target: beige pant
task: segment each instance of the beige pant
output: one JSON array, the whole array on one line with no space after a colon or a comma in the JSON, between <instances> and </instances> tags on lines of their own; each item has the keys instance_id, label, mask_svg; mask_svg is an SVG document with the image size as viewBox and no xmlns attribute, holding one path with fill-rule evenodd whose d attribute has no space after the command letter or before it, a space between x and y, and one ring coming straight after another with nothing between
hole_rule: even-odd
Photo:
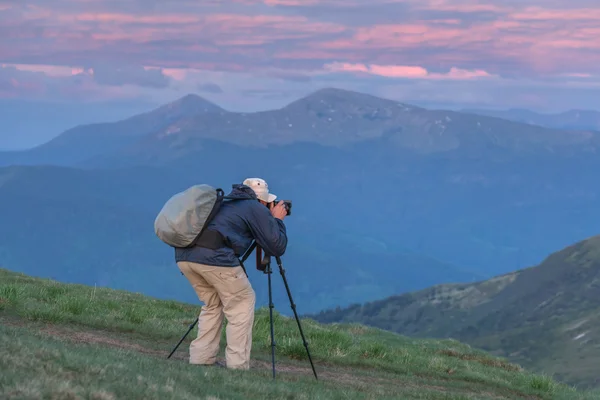
<instances>
[{"instance_id":1,"label":"beige pant","mask_svg":"<svg viewBox=\"0 0 600 400\"><path fill-rule=\"evenodd\" d=\"M227 337L226 359L227 367L237 369L249 369L249 365L252 342L252 331L254 319L255 293L246 275L241 267L224 267L212 266L188 262L178 262L179 268L190 282L199 298L206 305L202 307L198 323L198 337L190 344L190 364L214 364L218 355L223 321L223 315L227 317L226 339Z\"/></svg>"}]
</instances>

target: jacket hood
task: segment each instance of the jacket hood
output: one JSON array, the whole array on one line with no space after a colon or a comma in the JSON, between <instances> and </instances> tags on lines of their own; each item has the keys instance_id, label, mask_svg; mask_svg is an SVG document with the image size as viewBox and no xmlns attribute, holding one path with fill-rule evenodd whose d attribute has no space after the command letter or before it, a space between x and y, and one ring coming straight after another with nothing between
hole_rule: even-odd
<instances>
[{"instance_id":1,"label":"jacket hood","mask_svg":"<svg viewBox=\"0 0 600 400\"><path fill-rule=\"evenodd\" d=\"M254 191L249 187L245 185L239 184L233 184L231 192L227 196L228 198L233 199L253 199L257 200L257 197Z\"/></svg>"}]
</instances>

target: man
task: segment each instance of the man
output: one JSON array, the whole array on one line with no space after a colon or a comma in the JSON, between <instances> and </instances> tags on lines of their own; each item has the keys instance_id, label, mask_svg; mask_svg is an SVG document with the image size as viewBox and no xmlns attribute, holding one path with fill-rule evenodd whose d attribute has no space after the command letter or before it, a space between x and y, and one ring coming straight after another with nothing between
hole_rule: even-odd
<instances>
[{"instance_id":1,"label":"man","mask_svg":"<svg viewBox=\"0 0 600 400\"><path fill-rule=\"evenodd\" d=\"M198 336L190 345L190 364L210 365L215 364L219 348L223 319L223 315L227 317L227 334L226 363L228 368L237 369L249 369L255 302L255 293L237 258L247 250L254 239L264 251L265 255L280 256L284 254L287 246L286 228L283 222L287 212L283 202L273 203L277 196L270 193L266 182L259 178L248 178L240 185L234 185L229 197L236 200L225 200L217 214L210 223L196 246L184 249L176 249L176 260L179 268L190 282L199 298L204 303L198 320Z\"/></svg>"}]
</instances>

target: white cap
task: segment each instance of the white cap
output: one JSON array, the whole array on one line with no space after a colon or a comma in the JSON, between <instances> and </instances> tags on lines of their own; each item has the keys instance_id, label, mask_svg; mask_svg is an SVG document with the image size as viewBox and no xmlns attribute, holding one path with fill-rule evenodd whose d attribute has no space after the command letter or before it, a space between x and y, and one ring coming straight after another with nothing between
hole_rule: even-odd
<instances>
[{"instance_id":1,"label":"white cap","mask_svg":"<svg viewBox=\"0 0 600 400\"><path fill-rule=\"evenodd\" d=\"M268 185L266 181L260 178L248 178L243 181L243 185L245 185L253 189L258 199L262 200L268 203L273 202L278 196L269 193Z\"/></svg>"}]
</instances>

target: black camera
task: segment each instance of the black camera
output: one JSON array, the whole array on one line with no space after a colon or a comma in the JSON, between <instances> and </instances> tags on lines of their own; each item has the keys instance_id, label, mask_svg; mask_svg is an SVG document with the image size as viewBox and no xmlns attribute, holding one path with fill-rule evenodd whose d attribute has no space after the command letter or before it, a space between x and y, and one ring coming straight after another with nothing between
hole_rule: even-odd
<instances>
[{"instance_id":1,"label":"black camera","mask_svg":"<svg viewBox=\"0 0 600 400\"><path fill-rule=\"evenodd\" d=\"M284 205L286 209L288 217L290 214L291 216L292 202L291 200L279 200L284 202ZM275 203L276 203L280 202L276 200Z\"/></svg>"},{"instance_id":2,"label":"black camera","mask_svg":"<svg viewBox=\"0 0 600 400\"><path fill-rule=\"evenodd\" d=\"M275 207L281 201L285 202L284 203L284 206L287 212L287 216L291 215L292 203L292 201L290 200L277 200L277 199L273 201L273 202L266 205L270 210L272 208L270 207Z\"/></svg>"}]
</instances>

